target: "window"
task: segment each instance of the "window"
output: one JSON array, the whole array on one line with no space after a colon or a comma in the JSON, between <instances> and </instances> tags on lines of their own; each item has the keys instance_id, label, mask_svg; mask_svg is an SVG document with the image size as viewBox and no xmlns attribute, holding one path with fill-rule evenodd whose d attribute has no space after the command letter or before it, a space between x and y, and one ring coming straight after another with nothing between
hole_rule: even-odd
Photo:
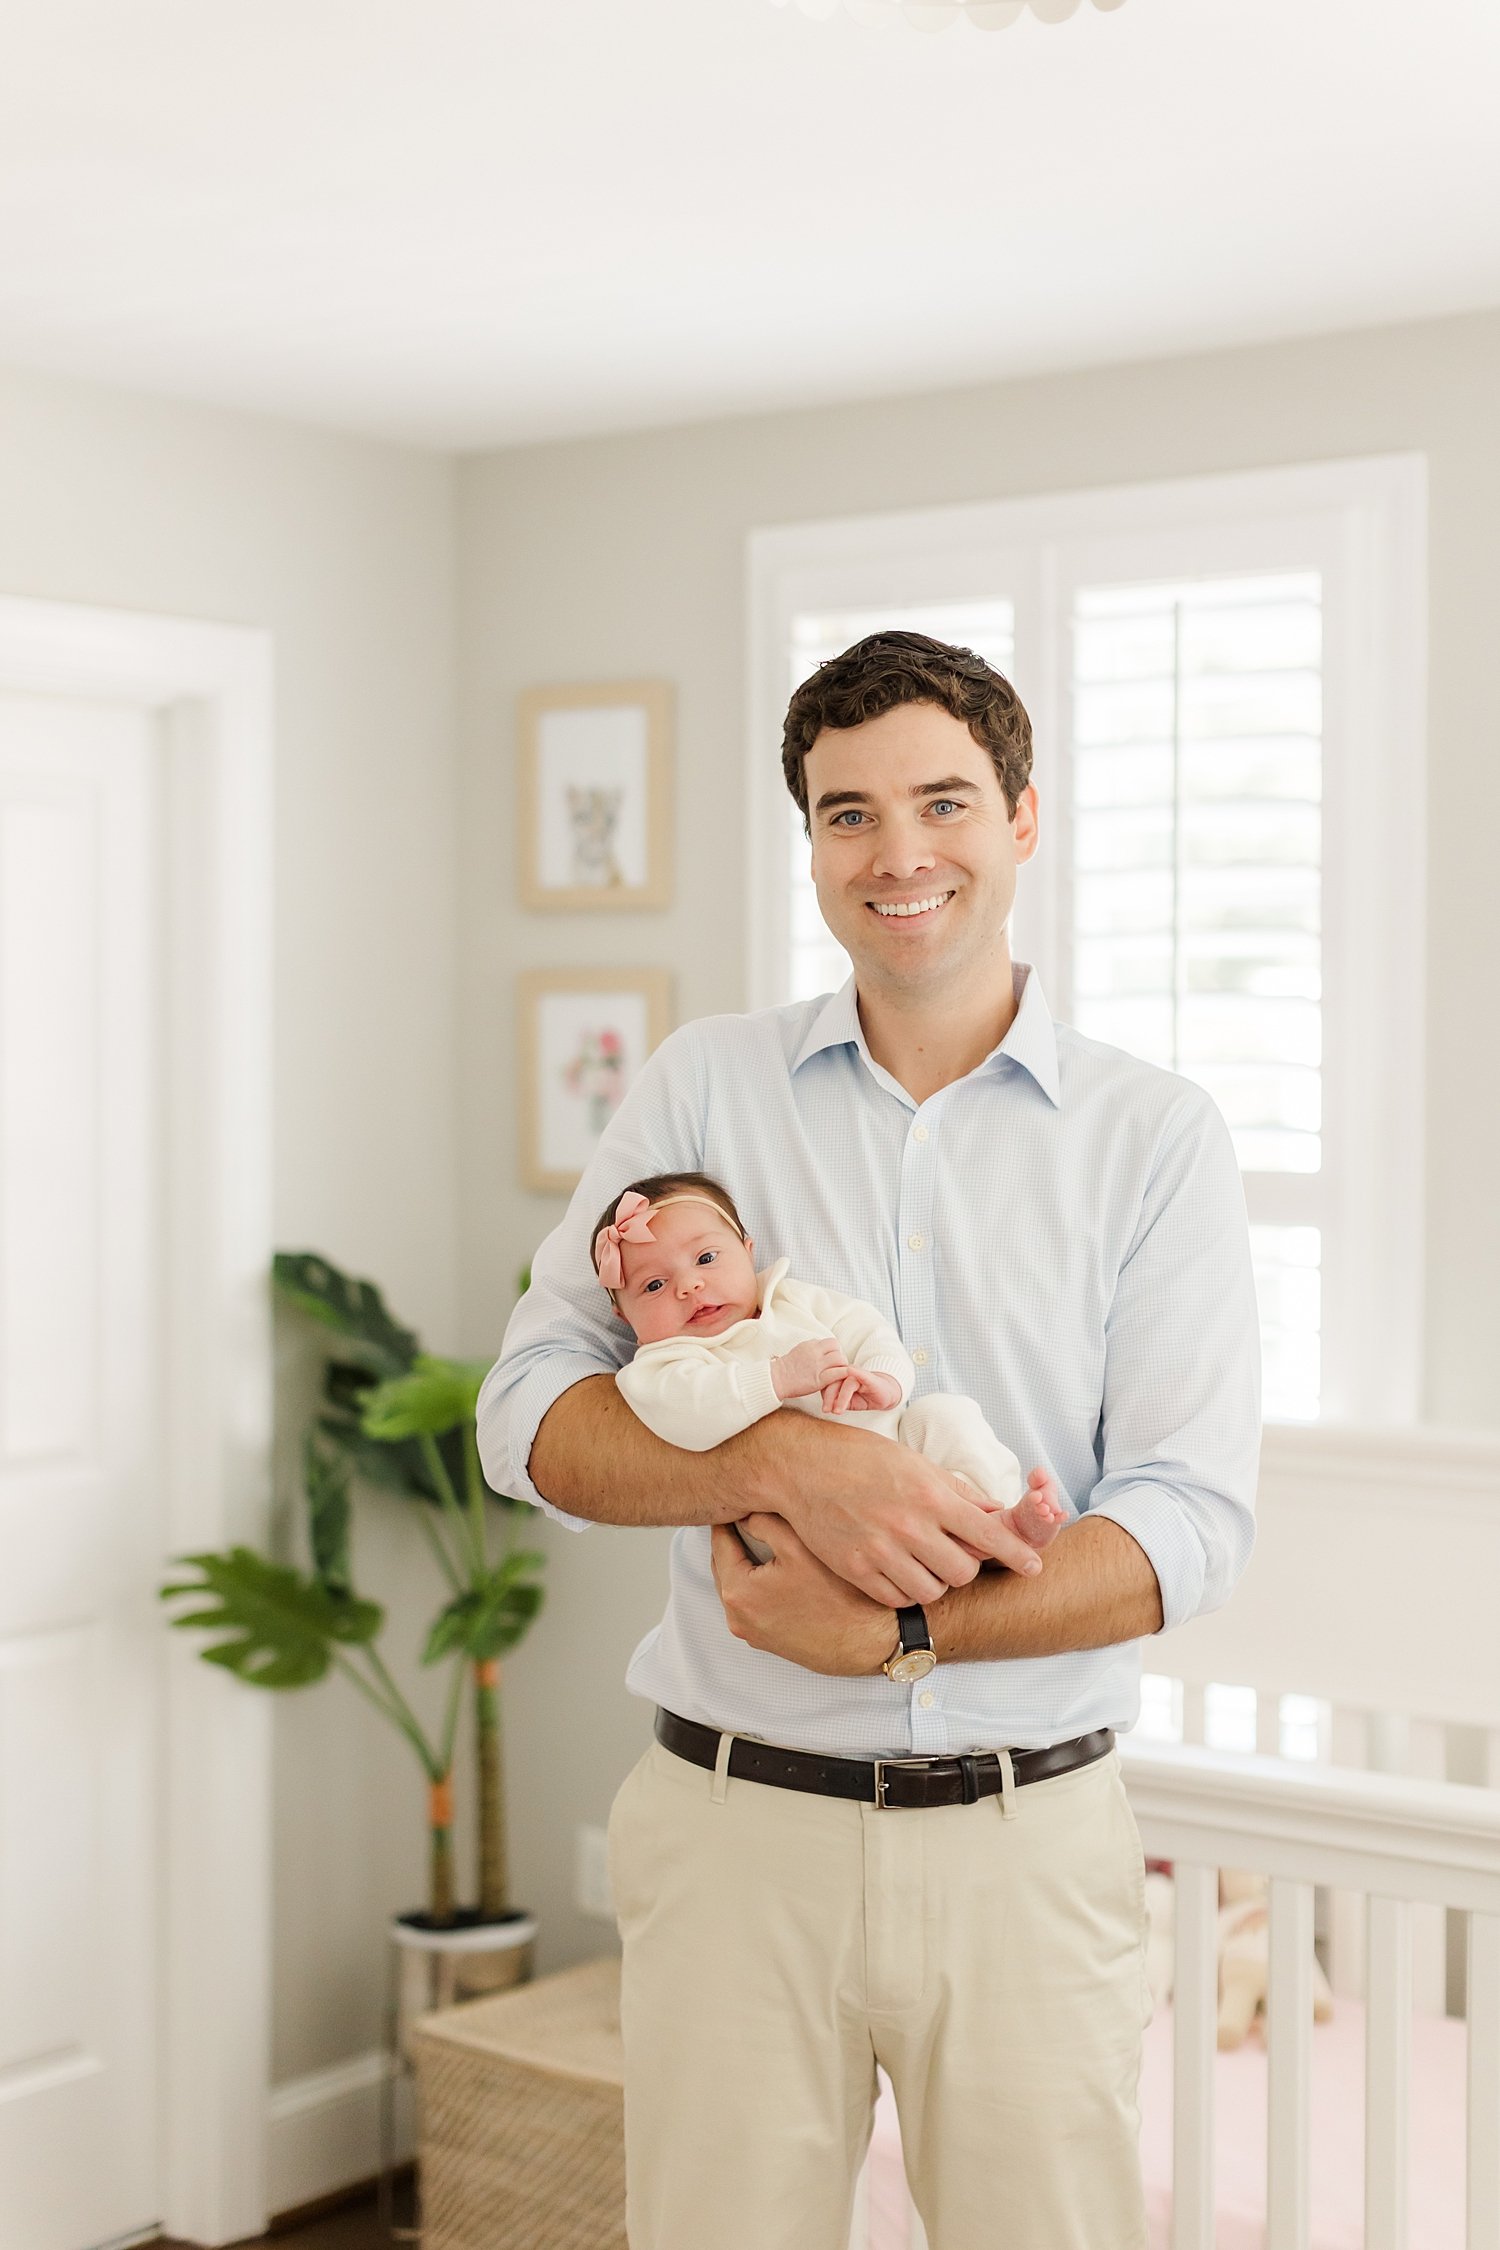
<instances>
[{"instance_id":1,"label":"window","mask_svg":"<svg viewBox=\"0 0 1500 2250\"><path fill-rule=\"evenodd\" d=\"M1192 1078L1211 1092L1231 1128L1244 1176L1262 1321L1268 1419L1413 1419L1418 1381L1424 491L1421 464L1406 458L784 530L752 537L751 894L758 904L750 978L755 1005L808 996L842 982L849 965L818 917L801 822L783 792L774 752L788 692L830 655L880 625L905 625L976 648L1016 682L1035 724L1044 849L1023 875L1014 934L1016 955L1035 962L1055 1012L1085 1032Z\"/></svg>"}]
</instances>

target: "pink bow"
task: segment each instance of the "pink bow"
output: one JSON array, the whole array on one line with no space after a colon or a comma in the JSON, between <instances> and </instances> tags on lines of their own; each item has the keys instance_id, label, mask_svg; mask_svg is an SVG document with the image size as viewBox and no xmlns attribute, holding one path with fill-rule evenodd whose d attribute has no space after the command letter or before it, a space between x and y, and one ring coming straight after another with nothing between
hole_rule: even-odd
<instances>
[{"instance_id":1,"label":"pink bow","mask_svg":"<svg viewBox=\"0 0 1500 2250\"><path fill-rule=\"evenodd\" d=\"M620 1246L622 1242L641 1243L653 1241L650 1221L653 1207L648 1198L634 1191L627 1191L617 1204L614 1221L599 1230L594 1243L595 1261L600 1279L607 1290L615 1291L623 1286L623 1266Z\"/></svg>"}]
</instances>

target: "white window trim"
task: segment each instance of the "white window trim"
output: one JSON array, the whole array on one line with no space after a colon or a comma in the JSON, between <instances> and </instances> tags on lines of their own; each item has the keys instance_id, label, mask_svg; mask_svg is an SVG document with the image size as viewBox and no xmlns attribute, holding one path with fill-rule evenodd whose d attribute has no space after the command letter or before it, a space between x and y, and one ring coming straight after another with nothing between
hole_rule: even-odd
<instances>
[{"instance_id":1,"label":"white window trim","mask_svg":"<svg viewBox=\"0 0 1500 2250\"><path fill-rule=\"evenodd\" d=\"M778 759L793 618L802 611L1004 595L1014 603L1017 677L1035 728L1044 849L1022 878L1015 941L1065 1015L1069 990L1066 792L1049 788L1051 745L1068 739L1070 681L1064 619L1078 580L1170 578L1198 574L1317 566L1325 575L1324 821L1342 842L1325 874L1326 1076L1330 1110L1370 1115L1372 1131L1344 1134L1332 1228L1362 1254L1335 1260L1325 1282L1325 1394L1335 1419L1400 1425L1418 1418L1422 1368L1426 858L1426 461L1421 455L1397 455L756 530L749 535L747 838L750 900L749 1006L774 1005L786 992L789 905L785 792ZM1293 1176L1259 1176L1257 1217L1296 1222L1308 1205L1308 1186Z\"/></svg>"}]
</instances>

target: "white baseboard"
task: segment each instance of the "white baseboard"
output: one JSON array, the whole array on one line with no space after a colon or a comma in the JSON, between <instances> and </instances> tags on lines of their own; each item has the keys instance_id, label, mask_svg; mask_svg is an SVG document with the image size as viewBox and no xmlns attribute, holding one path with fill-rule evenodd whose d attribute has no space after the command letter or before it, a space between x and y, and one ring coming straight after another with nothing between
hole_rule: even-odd
<instances>
[{"instance_id":1,"label":"white baseboard","mask_svg":"<svg viewBox=\"0 0 1500 2250\"><path fill-rule=\"evenodd\" d=\"M273 2217L376 2175L380 2166L380 2095L387 2062L383 2052L374 2050L274 2087L269 2099L267 2206ZM408 2161L415 2152L414 2088L405 2072L395 2083L395 2161Z\"/></svg>"}]
</instances>

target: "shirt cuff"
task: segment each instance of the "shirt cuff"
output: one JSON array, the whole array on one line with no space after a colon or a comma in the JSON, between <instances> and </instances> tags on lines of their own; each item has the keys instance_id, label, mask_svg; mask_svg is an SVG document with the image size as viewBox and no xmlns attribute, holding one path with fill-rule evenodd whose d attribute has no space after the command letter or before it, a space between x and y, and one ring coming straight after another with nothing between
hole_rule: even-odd
<instances>
[{"instance_id":1,"label":"shirt cuff","mask_svg":"<svg viewBox=\"0 0 1500 2250\"><path fill-rule=\"evenodd\" d=\"M507 1404L509 1447L500 1488L514 1498L530 1503L567 1528L578 1532L590 1528L592 1519L574 1516L547 1500L538 1490L529 1475L529 1458L540 1424L555 1401L578 1382L601 1374L614 1375L617 1370L587 1355L551 1352L535 1366L510 1395Z\"/></svg>"},{"instance_id":2,"label":"shirt cuff","mask_svg":"<svg viewBox=\"0 0 1500 2250\"><path fill-rule=\"evenodd\" d=\"M739 1390L744 1411L753 1423L776 1410L783 1402L776 1393L772 1358L742 1364L737 1371Z\"/></svg>"},{"instance_id":3,"label":"shirt cuff","mask_svg":"<svg viewBox=\"0 0 1500 2250\"><path fill-rule=\"evenodd\" d=\"M1108 1501L1084 1513L1116 1522L1136 1540L1150 1561L1160 1586L1164 1631L1184 1623L1198 1614L1204 1595L1206 1568L1202 1545L1179 1500L1162 1486L1144 1482L1119 1489Z\"/></svg>"}]
</instances>

